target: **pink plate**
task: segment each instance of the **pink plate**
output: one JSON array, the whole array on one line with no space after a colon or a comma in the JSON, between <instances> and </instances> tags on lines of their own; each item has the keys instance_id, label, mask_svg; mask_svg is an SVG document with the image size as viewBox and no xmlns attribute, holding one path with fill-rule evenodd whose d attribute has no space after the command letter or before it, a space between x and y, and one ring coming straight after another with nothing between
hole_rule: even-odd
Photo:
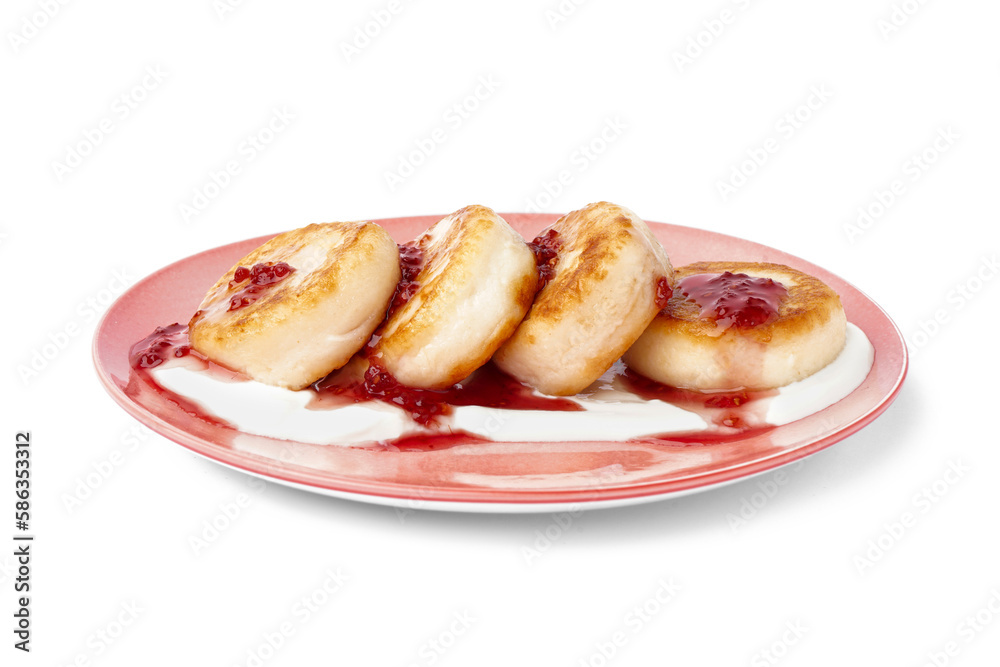
<instances>
[{"instance_id":1,"label":"pink plate","mask_svg":"<svg viewBox=\"0 0 1000 667\"><path fill-rule=\"evenodd\" d=\"M874 366L863 384L843 400L809 417L733 442L705 445L669 445L638 442L576 442L488 443L460 440L446 448L417 451L397 451L312 445L253 436L193 416L137 379L128 362L129 348L158 326L188 321L208 288L239 259L270 237L256 238L205 251L161 269L127 291L110 308L96 330L93 352L99 378L112 397L131 415L155 431L209 459L265 479L324 494L382 504L431 509L508 512L557 511L638 503L700 490L746 478L782 466L819 451L854 433L882 413L895 397L907 372L907 353L901 334L883 310L855 287L820 267L769 247L717 233L661 223L649 223L677 266L704 259L777 262L814 274L840 293L848 319L863 330L875 348ZM377 220L399 243L413 238L442 216L423 216ZM505 219L528 239L559 216L552 214L505 214Z\"/></svg>"}]
</instances>

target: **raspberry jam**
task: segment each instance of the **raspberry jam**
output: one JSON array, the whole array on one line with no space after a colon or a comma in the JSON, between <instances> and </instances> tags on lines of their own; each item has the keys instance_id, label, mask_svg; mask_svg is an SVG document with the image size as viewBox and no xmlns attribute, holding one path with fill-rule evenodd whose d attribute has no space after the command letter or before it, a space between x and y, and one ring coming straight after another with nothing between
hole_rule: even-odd
<instances>
[{"instance_id":1,"label":"raspberry jam","mask_svg":"<svg viewBox=\"0 0 1000 667\"><path fill-rule=\"evenodd\" d=\"M184 358L186 365L215 374L230 381L241 381L245 378L212 363L189 346L189 326L176 323L163 327L158 327L149 335L132 346L129 353L129 361L134 371L125 389L126 394L131 397L160 418L169 421L175 417L177 408L196 419L202 424L198 428L223 429L213 432L215 437L226 442L230 441L229 434L236 433L236 428L224 420L209 413L195 402L165 389L158 384L150 371L170 360Z\"/></svg>"},{"instance_id":2,"label":"raspberry jam","mask_svg":"<svg viewBox=\"0 0 1000 667\"><path fill-rule=\"evenodd\" d=\"M665 308L673 294L674 293L666 276L662 276L657 279L655 287L655 305L661 310Z\"/></svg>"},{"instance_id":3,"label":"raspberry jam","mask_svg":"<svg viewBox=\"0 0 1000 667\"><path fill-rule=\"evenodd\" d=\"M424 251L416 242L412 241L398 246L400 262L401 278L389 308L389 316L405 304L416 292L419 287L416 279L424 265Z\"/></svg>"},{"instance_id":4,"label":"raspberry jam","mask_svg":"<svg viewBox=\"0 0 1000 667\"><path fill-rule=\"evenodd\" d=\"M408 412L414 420L423 425L433 422L438 415L451 414L450 406L432 393L413 389L401 384L387 371L374 364L369 367L364 376L364 381L360 388L366 398L379 400L399 406Z\"/></svg>"},{"instance_id":5,"label":"raspberry jam","mask_svg":"<svg viewBox=\"0 0 1000 667\"><path fill-rule=\"evenodd\" d=\"M537 289L540 291L553 277L558 259L558 251L561 245L561 240L556 229L551 229L537 237L527 245L535 255L539 281Z\"/></svg>"},{"instance_id":6,"label":"raspberry jam","mask_svg":"<svg viewBox=\"0 0 1000 667\"><path fill-rule=\"evenodd\" d=\"M660 384L627 368L619 368L617 375L624 389L646 400L660 400L699 414L713 428L687 436L675 434L666 435L661 438L673 442L708 444L714 442L722 442L773 428L765 422L766 399L777 395L777 390L743 390L708 392L686 389Z\"/></svg>"},{"instance_id":7,"label":"raspberry jam","mask_svg":"<svg viewBox=\"0 0 1000 667\"><path fill-rule=\"evenodd\" d=\"M571 400L540 395L501 371L490 362L461 382L442 390L418 389L401 384L387 370L372 362L361 381L343 378L337 371L312 386L320 399L330 395L346 398L355 403L377 399L404 409L418 423L425 426L434 424L439 416L451 414L453 406L477 406L521 410L582 411L584 407Z\"/></svg>"},{"instance_id":8,"label":"raspberry jam","mask_svg":"<svg viewBox=\"0 0 1000 667\"><path fill-rule=\"evenodd\" d=\"M770 278L753 277L740 273L735 274L727 271L720 274L697 274L688 276L680 280L675 289L679 294L701 307L700 317L714 319L718 325L724 328L735 327L739 329L749 329L763 324L776 317L782 300L787 294L787 288Z\"/></svg>"},{"instance_id":9,"label":"raspberry jam","mask_svg":"<svg viewBox=\"0 0 1000 667\"><path fill-rule=\"evenodd\" d=\"M150 369L158 366L171 357L183 357L191 353L191 348L188 342L188 326L177 323L163 327L158 327L148 336L131 347L129 358L131 366L138 369Z\"/></svg>"},{"instance_id":10,"label":"raspberry jam","mask_svg":"<svg viewBox=\"0 0 1000 667\"><path fill-rule=\"evenodd\" d=\"M234 273L234 277L229 283L229 288L234 289L245 283L243 287L231 297L228 310L232 311L247 307L256 301L267 287L283 280L296 270L285 262L272 263L268 262L255 264L252 268L238 266Z\"/></svg>"}]
</instances>

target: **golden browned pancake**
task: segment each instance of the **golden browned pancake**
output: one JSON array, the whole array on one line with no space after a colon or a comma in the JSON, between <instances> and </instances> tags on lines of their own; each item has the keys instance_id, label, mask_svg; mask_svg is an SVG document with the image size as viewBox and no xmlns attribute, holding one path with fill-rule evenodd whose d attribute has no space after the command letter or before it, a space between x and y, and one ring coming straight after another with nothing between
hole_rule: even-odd
<instances>
[{"instance_id":1,"label":"golden browned pancake","mask_svg":"<svg viewBox=\"0 0 1000 667\"><path fill-rule=\"evenodd\" d=\"M536 296L533 306L515 333L494 356L494 361L505 372L547 394L570 395L579 392L601 376L641 334L662 305L657 303L657 291L671 290L673 273L667 254L645 223L629 209L606 202L600 202L563 216L540 234L536 241L555 243L557 252L552 278Z\"/></svg>"},{"instance_id":2,"label":"golden browned pancake","mask_svg":"<svg viewBox=\"0 0 1000 667\"><path fill-rule=\"evenodd\" d=\"M214 361L264 383L292 389L301 389L345 364L364 345L383 318L400 276L397 246L382 227L370 222L338 222L315 224L278 235L241 259L209 290L189 326L192 347Z\"/></svg>"},{"instance_id":3,"label":"golden browned pancake","mask_svg":"<svg viewBox=\"0 0 1000 667\"><path fill-rule=\"evenodd\" d=\"M638 373L664 384L701 390L758 389L776 388L802 379L821 369L837 357L846 342L846 319L838 294L817 278L781 264L737 262L698 262L677 269L674 296L624 356L624 361ZM725 315L699 304L682 292L692 279L717 283L726 272L765 280L749 282L757 287L735 287L729 304L747 303L746 294L770 294L777 302L777 310L764 319L767 309L747 312L761 322L756 325ZM767 285L767 278L780 285L777 290Z\"/></svg>"},{"instance_id":4,"label":"golden browned pancake","mask_svg":"<svg viewBox=\"0 0 1000 667\"><path fill-rule=\"evenodd\" d=\"M372 358L403 384L419 388L440 389L459 382L490 359L496 349L512 334L530 306L536 290L537 276L534 255L517 232L489 208L473 204L442 219L413 242L423 253L423 264L415 278L416 287L411 297L390 316L374 348Z\"/></svg>"}]
</instances>

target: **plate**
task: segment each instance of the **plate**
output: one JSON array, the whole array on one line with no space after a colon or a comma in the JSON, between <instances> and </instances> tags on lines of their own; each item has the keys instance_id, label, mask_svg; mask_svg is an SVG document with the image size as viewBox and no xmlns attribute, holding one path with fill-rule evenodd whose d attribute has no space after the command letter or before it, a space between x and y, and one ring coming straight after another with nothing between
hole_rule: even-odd
<instances>
[{"instance_id":1,"label":"plate","mask_svg":"<svg viewBox=\"0 0 1000 667\"><path fill-rule=\"evenodd\" d=\"M676 225L649 223L676 267L702 259L778 262L818 276L840 294L848 319L862 329L875 348L874 365L863 384L839 402L809 417L734 441L709 445L668 445L638 442L483 442L458 438L445 449L402 451L325 446L271 439L243 433L196 417L151 388L133 373L128 361L129 348L161 325L188 321L209 287L242 257L271 237L260 237L205 251L167 266L134 285L109 308L94 334L93 355L99 378L114 400L136 419L158 433L211 460L267 480L326 495L409 508L497 512L550 512L634 504L700 491L760 474L809 456L851 435L881 414L896 396L908 369L906 346L899 330L883 310L859 290L832 273L779 250L731 236ZM443 216L422 216L377 220L399 243L412 239ZM554 214L502 214L528 240L559 217Z\"/></svg>"}]
</instances>

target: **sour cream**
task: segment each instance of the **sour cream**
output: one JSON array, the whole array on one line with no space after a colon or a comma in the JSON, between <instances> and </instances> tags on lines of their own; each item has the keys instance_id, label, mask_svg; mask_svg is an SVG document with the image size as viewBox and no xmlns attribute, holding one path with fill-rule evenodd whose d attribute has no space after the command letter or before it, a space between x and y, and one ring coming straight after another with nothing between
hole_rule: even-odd
<instances>
[{"instance_id":1,"label":"sour cream","mask_svg":"<svg viewBox=\"0 0 1000 667\"><path fill-rule=\"evenodd\" d=\"M583 411L514 410L475 406L457 406L437 424L427 428L414 422L405 410L379 401L352 403L326 409L312 409L310 391L292 391L251 381L233 382L180 362L168 362L149 371L158 385L198 405L203 412L227 422L244 433L312 444L352 446L390 441L411 435L462 432L496 441L519 442L542 441L622 441L651 436L698 433L714 427L699 413L662 400L650 400L605 383L600 390L569 398L580 405ZM853 324L848 324L845 348L831 364L806 379L781 388L773 395L763 399L758 411L765 423L778 426L809 416L841 400L863 383L874 362L874 349L864 333Z\"/></svg>"}]
</instances>

